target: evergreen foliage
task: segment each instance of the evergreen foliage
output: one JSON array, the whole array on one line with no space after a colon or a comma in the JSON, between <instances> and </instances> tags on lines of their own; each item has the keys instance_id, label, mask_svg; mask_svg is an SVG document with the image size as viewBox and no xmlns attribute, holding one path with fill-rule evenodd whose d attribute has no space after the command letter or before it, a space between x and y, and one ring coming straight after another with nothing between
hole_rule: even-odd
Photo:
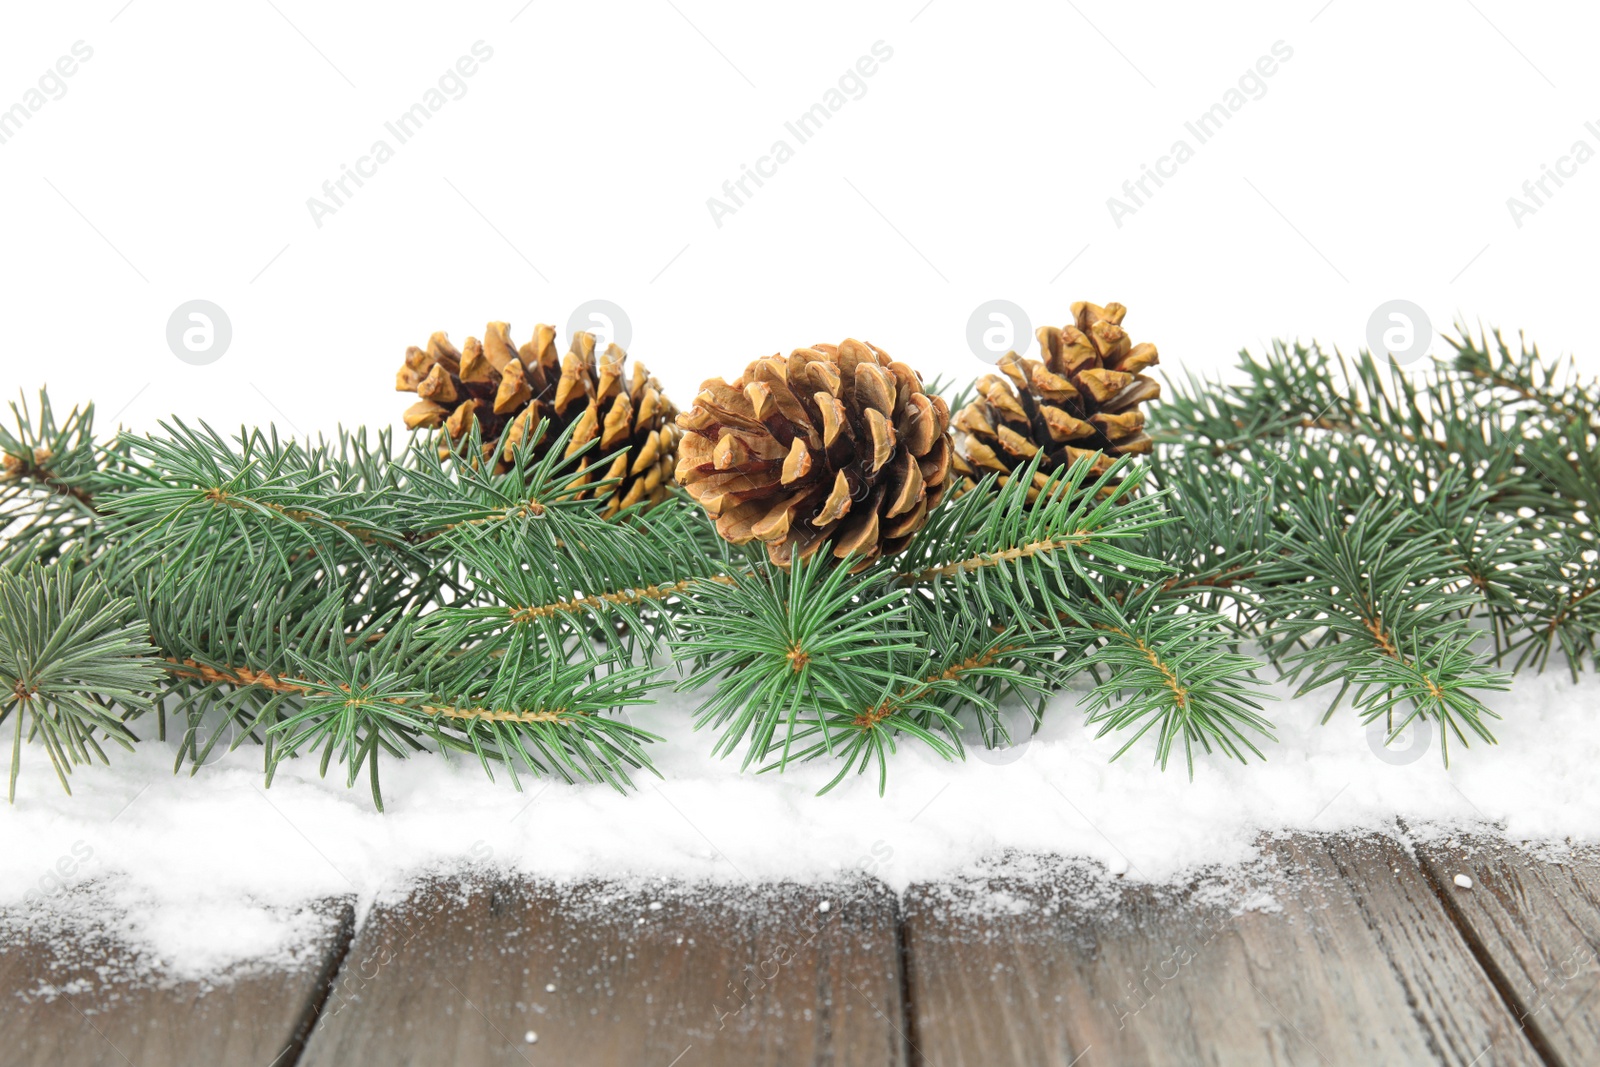
<instances>
[{"instance_id":1,"label":"evergreen foliage","mask_svg":"<svg viewBox=\"0 0 1600 1067\"><path fill-rule=\"evenodd\" d=\"M1052 694L1076 685L1088 722L1165 766L1179 755L1191 777L1205 754L1264 759L1273 732L1262 706L1274 675L1397 732L1420 717L1440 725L1441 749L1494 740L1486 694L1508 685L1508 671L1593 662L1600 625L1600 564L1590 512L1600 492L1596 439L1600 389L1529 346L1462 332L1454 358L1411 370L1281 342L1223 379L1189 380L1155 407L1157 451L1094 476L1091 456L1035 482L1036 464L940 503L905 552L859 570L821 558L780 570L760 553L729 546L683 494L608 518L581 494L609 464L592 446L566 458L564 435L537 456L523 448L504 475L440 454L436 440L352 431L308 442L248 428L231 437L174 420L152 434L94 435L92 408L59 416L44 395L0 430L0 724L12 718L11 788L29 751L43 748L65 786L70 767L170 730L192 774L226 746L258 748L267 784L285 760L306 756L368 785L381 810L380 761L427 752L475 760L492 778L552 777L629 789L658 740L621 714L674 684L702 697L694 725L715 735L709 751L760 772L822 758L837 771L825 790L869 769L885 789L890 757L908 741L955 760L971 745L1008 745L1004 709L1023 705L1036 727Z\"/></svg>"},{"instance_id":2,"label":"evergreen foliage","mask_svg":"<svg viewBox=\"0 0 1600 1067\"><path fill-rule=\"evenodd\" d=\"M1354 360L1310 346L1276 343L1264 357L1241 354L1242 382L1191 380L1160 408L1164 421L1156 479L1172 488L1180 526L1205 530L1209 543L1188 567L1236 612L1241 628L1303 693L1338 682L1329 715L1347 693L1364 721L1382 718L1394 734L1418 716L1440 724L1441 754L1448 761L1449 742L1494 741L1487 721L1497 717L1477 694L1507 687L1505 669L1542 668L1559 652L1574 674L1595 656L1597 559L1591 510L1600 490L1595 454L1599 389L1523 342L1513 347L1498 333L1462 329L1452 358L1412 370L1385 364L1364 352ZM1223 483L1233 498L1220 514L1206 491Z\"/></svg>"}]
</instances>

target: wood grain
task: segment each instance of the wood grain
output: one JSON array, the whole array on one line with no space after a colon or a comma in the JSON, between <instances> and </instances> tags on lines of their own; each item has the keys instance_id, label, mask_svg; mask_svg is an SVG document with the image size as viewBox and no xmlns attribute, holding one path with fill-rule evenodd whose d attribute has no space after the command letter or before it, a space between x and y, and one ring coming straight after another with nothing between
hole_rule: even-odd
<instances>
[{"instance_id":1,"label":"wood grain","mask_svg":"<svg viewBox=\"0 0 1600 1067\"><path fill-rule=\"evenodd\" d=\"M1537 854L1486 836L1452 841L1416 844L1417 854L1472 945L1512 1004L1535 1046L1552 1062L1574 1067L1600 1062L1600 850L1588 847L1557 854ZM1458 887L1453 880L1462 873L1474 882L1471 888Z\"/></svg>"},{"instance_id":2,"label":"wood grain","mask_svg":"<svg viewBox=\"0 0 1600 1067\"><path fill-rule=\"evenodd\" d=\"M319 907L317 933L302 947L300 965L200 983L164 981L128 959L126 949L103 937L76 935L69 942L26 936L0 945L0 1064L12 1067L282 1067L293 1062L313 1020L313 1011L353 933L353 907L341 900Z\"/></svg>"},{"instance_id":3,"label":"wood grain","mask_svg":"<svg viewBox=\"0 0 1600 1067\"><path fill-rule=\"evenodd\" d=\"M964 894L949 886L915 886L907 897L905 929L910 1013L925 1067L973 1065L1251 1064L1538 1064L1540 1060L1454 928L1422 871L1397 843L1386 838L1348 839L1296 837L1266 843L1269 864L1256 887L1233 887L1231 897L1266 890L1272 909L1235 911L1226 895L1194 888L1169 894L1067 867L1050 879L995 879Z\"/></svg>"},{"instance_id":4,"label":"wood grain","mask_svg":"<svg viewBox=\"0 0 1600 1067\"><path fill-rule=\"evenodd\" d=\"M562 885L505 879L487 882L443 881L418 889L402 906L379 908L363 924L301 1062L308 1067L525 1064L786 1065L819 1064L897 1067L907 1062L895 896L869 879L833 886L764 885L710 889L663 883L648 888L592 883Z\"/></svg>"}]
</instances>

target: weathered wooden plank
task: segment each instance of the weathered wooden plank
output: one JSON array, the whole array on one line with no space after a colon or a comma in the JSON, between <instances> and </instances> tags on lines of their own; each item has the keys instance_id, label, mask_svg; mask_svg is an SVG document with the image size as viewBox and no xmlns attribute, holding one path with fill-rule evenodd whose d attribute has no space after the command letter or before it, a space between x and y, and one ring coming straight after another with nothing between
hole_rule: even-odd
<instances>
[{"instance_id":1,"label":"weathered wooden plank","mask_svg":"<svg viewBox=\"0 0 1600 1067\"><path fill-rule=\"evenodd\" d=\"M315 1017L314 1010L353 932L353 904L338 900L320 907L320 930L300 952L301 962L293 968L241 973L206 983L162 981L160 975L131 971L122 958L126 952L103 938L83 936L64 946L43 937L24 936L0 946L0 1061L11 1067L265 1067L293 1062Z\"/></svg>"},{"instance_id":2,"label":"weathered wooden plank","mask_svg":"<svg viewBox=\"0 0 1600 1067\"><path fill-rule=\"evenodd\" d=\"M1471 1064L1538 1064L1538 1058L1455 929L1418 865L1392 839L1295 838L1265 843L1270 865L1260 876L1275 908L1238 912L1197 887L1166 893L1081 872L1047 879L996 879L969 900L957 886L914 886L906 901L906 963L913 1034L928 1067L1097 1064Z\"/></svg>"},{"instance_id":3,"label":"weathered wooden plank","mask_svg":"<svg viewBox=\"0 0 1600 1067\"><path fill-rule=\"evenodd\" d=\"M420 888L402 906L378 909L364 921L301 1062L308 1067L524 1064L792 1065L820 1063L896 1067L907 1062L895 895L869 879L831 886L694 887L663 882L644 887L594 883L562 885L508 878L489 882L439 882Z\"/></svg>"},{"instance_id":4,"label":"weathered wooden plank","mask_svg":"<svg viewBox=\"0 0 1600 1067\"><path fill-rule=\"evenodd\" d=\"M1600 848L1579 848L1560 854L1535 854L1500 840L1479 836L1447 842L1421 842L1415 847L1419 857L1485 967L1512 1002L1534 1045L1552 1062L1575 1066L1600 1062L1600 884ZM1469 889L1455 884L1456 875L1466 875L1473 883Z\"/></svg>"}]
</instances>

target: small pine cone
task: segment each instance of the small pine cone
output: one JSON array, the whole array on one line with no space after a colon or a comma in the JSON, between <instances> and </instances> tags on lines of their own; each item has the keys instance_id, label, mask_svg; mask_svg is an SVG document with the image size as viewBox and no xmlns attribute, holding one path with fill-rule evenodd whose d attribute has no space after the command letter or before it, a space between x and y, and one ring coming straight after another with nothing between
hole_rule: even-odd
<instances>
[{"instance_id":1,"label":"small pine cone","mask_svg":"<svg viewBox=\"0 0 1600 1067\"><path fill-rule=\"evenodd\" d=\"M678 413L642 364L634 360L631 379L624 387L626 353L613 343L597 359L593 334L575 333L568 354L556 356L554 327L537 325L532 339L518 349L510 340L508 323L490 322L481 341L471 336L459 351L442 331L432 335L425 350L411 346L397 375L396 390L417 393L421 399L404 413L405 425L411 429L444 426L452 443L463 441L476 419L484 445L484 459L494 458L497 473L509 471L516 446L544 420L544 434L534 446L536 456L543 458L544 445L577 423L566 450L568 456L598 437L600 444L579 460L580 469L613 456L597 480L590 471L578 482L621 479L603 490L585 490L579 497L604 495L607 516L644 500L650 506L666 497L681 432L670 420ZM449 445L441 448L441 459L451 454Z\"/></svg>"},{"instance_id":2,"label":"small pine cone","mask_svg":"<svg viewBox=\"0 0 1600 1067\"><path fill-rule=\"evenodd\" d=\"M760 538L773 562L786 567L796 552L805 559L828 543L834 556L858 555L857 569L903 550L946 490L952 456L948 407L941 397L925 394L917 372L873 346L849 338L841 344L797 349L786 359L776 355L753 362L732 384L719 378L706 381L692 408L676 420L684 431L675 477L715 520L720 536L738 545Z\"/></svg>"},{"instance_id":3,"label":"small pine cone","mask_svg":"<svg viewBox=\"0 0 1600 1067\"><path fill-rule=\"evenodd\" d=\"M999 472L998 484L1005 485L1012 471L1043 452L1036 484L1051 473L1099 450L1092 472L1104 473L1119 455L1149 453L1153 441L1144 431L1145 416L1138 405L1160 397L1160 384L1139 372L1159 362L1155 344L1132 344L1120 325L1127 310L1120 304L1097 305L1081 302L1072 305L1076 325L1039 328L1037 335L1043 360L1023 359L1011 351L998 362L1002 375L986 374L975 383L978 396L959 411L952 422L961 446L954 465L969 489L988 472Z\"/></svg>"}]
</instances>

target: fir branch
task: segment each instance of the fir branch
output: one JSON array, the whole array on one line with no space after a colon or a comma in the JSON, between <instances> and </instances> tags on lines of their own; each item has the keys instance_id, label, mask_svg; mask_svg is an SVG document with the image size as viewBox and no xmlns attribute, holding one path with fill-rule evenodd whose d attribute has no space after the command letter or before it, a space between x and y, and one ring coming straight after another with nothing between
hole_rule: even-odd
<instances>
[{"instance_id":1,"label":"fir branch","mask_svg":"<svg viewBox=\"0 0 1600 1067\"><path fill-rule=\"evenodd\" d=\"M1106 637L1093 656L1093 665L1110 667L1108 679L1096 686L1089 702L1089 723L1102 725L1097 737L1113 731L1138 727L1112 758L1120 758L1150 730L1156 729L1156 761L1164 770L1176 743L1181 741L1189 777L1194 778L1195 745L1209 753L1214 745L1227 756L1246 763L1247 753L1265 759L1250 734L1275 742L1271 723L1262 716L1260 681L1256 676L1258 662L1231 651L1235 637L1214 613L1202 610L1160 609L1165 591L1155 590L1118 607L1097 606L1084 614L1084 624Z\"/></svg>"},{"instance_id":2,"label":"fir branch","mask_svg":"<svg viewBox=\"0 0 1600 1067\"><path fill-rule=\"evenodd\" d=\"M1142 472L1124 461L1101 479L1090 478L1090 460L1035 482L1029 469L998 490L990 482L938 510L904 562L880 562L858 574L817 561L798 563L788 576L763 568L733 577L727 589L702 589L693 598L689 640L674 647L680 658L694 658L697 668L683 686L714 686L697 724L723 731L715 751L724 755L745 743L745 765L764 760L763 770L782 770L791 763L826 756L840 759L841 771L823 790L834 788L850 770L877 766L881 790L897 736L915 737L949 759L961 751L961 714L975 714L985 745L1005 736L998 714L1002 700L1038 701L1036 724L1046 695L1080 672L1106 666L1119 681L1101 692L1101 705L1119 705L1130 674L1094 627L1112 625L1094 611L1128 596L1128 582L1163 574L1164 564L1129 548L1169 521L1163 494L1135 494ZM1231 636L1221 615L1193 606L1171 612L1184 623L1150 631L1142 649L1158 664L1180 663L1195 676L1196 693L1169 687L1118 727L1164 704L1169 722L1187 723L1162 742L1161 760L1176 737L1217 743L1232 756L1256 749L1239 732L1271 730L1241 694L1256 684L1246 657L1218 655L1198 665L1191 649L1213 647ZM1164 578L1156 595L1144 597L1113 618L1122 626L1144 626L1148 613L1186 598Z\"/></svg>"},{"instance_id":3,"label":"fir branch","mask_svg":"<svg viewBox=\"0 0 1600 1067\"><path fill-rule=\"evenodd\" d=\"M919 654L918 633L905 628L907 592L880 589L866 591L846 568L821 560L800 560L787 573L767 564L750 573L736 575L729 584L706 587L695 603L688 638L674 646L675 656L696 666L680 689L714 683L714 690L697 712L696 727L716 726L721 732L712 754L726 756L748 741L745 768L778 751L780 768L787 764L794 742L818 717L821 706L855 709L872 705L883 690L916 681L896 669L893 656ZM823 751L832 751L834 733L823 731Z\"/></svg>"},{"instance_id":4,"label":"fir branch","mask_svg":"<svg viewBox=\"0 0 1600 1067\"><path fill-rule=\"evenodd\" d=\"M277 741L268 756L269 780L276 767L305 748L321 748L324 774L334 753L346 767L350 785L365 766L369 773L375 806L383 808L376 761L382 751L398 757L424 748L424 738L441 750L472 751L492 775L491 762L507 763L515 785L520 789L514 758L536 774L554 773L569 780L606 781L621 789L628 782L625 766L649 766L639 743L656 738L600 716L604 710L639 702L652 685L643 670L607 670L602 662L579 656L535 665L518 656L503 664L492 678L478 679L475 671L463 671L443 690L463 695L454 702L425 687L439 678L417 668L430 658L416 627L403 622L365 640L352 640L323 616L325 635L307 650L290 652L299 670L293 675L277 675L234 665L224 667L193 661L164 660L169 672L209 685L259 690L290 700L271 721L248 723Z\"/></svg>"},{"instance_id":5,"label":"fir branch","mask_svg":"<svg viewBox=\"0 0 1600 1067\"><path fill-rule=\"evenodd\" d=\"M1011 563L1040 554L1090 546L1094 541L1091 530L1081 529L1066 536L1029 542L1002 550L970 556L952 563L931 567L915 572L902 572L896 576L901 584L912 585Z\"/></svg>"},{"instance_id":6,"label":"fir branch","mask_svg":"<svg viewBox=\"0 0 1600 1067\"><path fill-rule=\"evenodd\" d=\"M68 497L92 511L93 495L84 483L85 475L98 469L97 448L93 435L93 404L81 411L75 408L65 418L58 420L47 393L41 390L37 417L33 414L25 400L10 404L16 430L0 425L0 485L37 486L56 496ZM0 500L12 496L15 490L0 488Z\"/></svg>"},{"instance_id":7,"label":"fir branch","mask_svg":"<svg viewBox=\"0 0 1600 1067\"><path fill-rule=\"evenodd\" d=\"M1589 612L1585 596L1598 543L1585 502L1600 498L1600 472L1594 424L1600 385L1579 379L1569 361L1546 360L1528 343L1512 346L1497 332L1473 335L1462 327L1455 358L1410 370L1381 364L1366 352L1356 360L1326 359L1313 347L1276 343L1264 357L1243 357L1248 384L1192 383L1161 409L1167 421L1157 479L1166 485L1171 470L1199 485L1208 481L1245 486L1276 509L1313 491L1332 490L1347 517L1370 499L1403 499L1412 516L1403 534L1429 533L1451 564L1445 583L1482 594L1463 626L1490 636L1496 660L1543 669L1553 651L1563 651L1574 674L1600 641L1600 613ZM1280 541L1274 551L1308 567L1315 563ZM1286 484L1278 478L1285 466L1300 472ZM1242 592L1252 595L1263 580L1258 575Z\"/></svg>"},{"instance_id":8,"label":"fir branch","mask_svg":"<svg viewBox=\"0 0 1600 1067\"><path fill-rule=\"evenodd\" d=\"M73 765L107 760L96 733L131 750L135 737L123 722L126 714L148 707L160 672L149 656L149 644L142 627L129 619L131 602L110 596L102 584L68 560L48 569L32 563L16 572L0 571L0 724L14 716L8 798L14 802L24 739L42 743L66 792L71 792L67 779Z\"/></svg>"},{"instance_id":9,"label":"fir branch","mask_svg":"<svg viewBox=\"0 0 1600 1067\"><path fill-rule=\"evenodd\" d=\"M1530 410L1556 424L1566 424L1576 419L1590 425L1594 424L1596 411L1600 409L1600 386L1579 379L1574 360L1546 360L1536 347L1519 335L1518 349L1513 350L1500 331L1480 328L1476 336L1462 323L1457 329L1457 336L1445 338L1456 353L1452 367L1457 373L1482 385L1510 400L1512 409Z\"/></svg>"},{"instance_id":10,"label":"fir branch","mask_svg":"<svg viewBox=\"0 0 1600 1067\"><path fill-rule=\"evenodd\" d=\"M1464 623L1482 602L1476 590L1451 588L1451 569L1434 536L1410 532L1412 517L1404 501L1371 499L1347 518L1331 497L1313 494L1285 502L1287 526L1277 537L1281 547L1295 546L1276 566L1276 583L1266 598L1269 624L1264 633L1269 653L1284 662L1288 680L1300 680L1299 694L1336 682L1340 688L1326 715L1330 717L1347 691L1366 723L1384 716L1393 735L1419 715L1441 724L1441 754L1448 766L1448 738L1451 733L1465 746L1468 732L1489 743L1495 742L1483 720L1498 717L1471 691L1509 688L1509 676L1493 671L1470 650L1476 633ZM1394 709L1408 703L1412 709L1395 725Z\"/></svg>"},{"instance_id":11,"label":"fir branch","mask_svg":"<svg viewBox=\"0 0 1600 1067\"><path fill-rule=\"evenodd\" d=\"M190 660L178 661L168 657L163 662L169 672L209 683L241 687L259 687L275 694L305 696L314 694L333 695L334 690L350 695L352 691L348 684L303 678L283 678L237 666L214 668ZM387 701L401 708L413 703L424 715L469 721L564 723L574 721L574 716L586 712L575 712L564 706L550 709L438 706L419 700L408 700L402 697L388 697Z\"/></svg>"},{"instance_id":12,"label":"fir branch","mask_svg":"<svg viewBox=\"0 0 1600 1067\"><path fill-rule=\"evenodd\" d=\"M533 606L511 608L512 619L516 622L524 622L565 613L574 614L589 611L602 610L611 605L636 605L647 602L662 602L691 592L699 582L711 582L731 585L735 580L727 575L711 575L654 585L584 596Z\"/></svg>"},{"instance_id":13,"label":"fir branch","mask_svg":"<svg viewBox=\"0 0 1600 1067\"><path fill-rule=\"evenodd\" d=\"M72 411L64 418L57 417L47 394L41 391L37 415L25 401L11 404L15 427L0 426L0 564L31 561L50 562L75 548L94 555L94 513L89 482L100 467L101 453L93 435L93 407Z\"/></svg>"},{"instance_id":14,"label":"fir branch","mask_svg":"<svg viewBox=\"0 0 1600 1067\"><path fill-rule=\"evenodd\" d=\"M896 739L901 734L921 741L946 760L964 754L957 711L969 708L977 713L982 743L991 748L1010 741L990 692L996 690L1020 692L1043 687L1027 668L1049 665L1052 648L1008 630L957 659L948 654L927 674L896 685L868 706L826 708L796 734L798 741L819 733L822 739L793 757L802 761L830 751L841 761L838 773L818 791L823 795L839 785L854 767L858 775L876 765L880 796L887 789L887 757L896 750ZM1039 722L1040 711L1033 709L1034 729ZM782 768L780 762L761 769Z\"/></svg>"},{"instance_id":15,"label":"fir branch","mask_svg":"<svg viewBox=\"0 0 1600 1067\"><path fill-rule=\"evenodd\" d=\"M111 706L103 694L33 730L63 771L150 711L187 721L178 758L200 764L218 741L200 728L218 714L240 728L234 744L261 743L267 776L302 751L367 776L379 805L378 759L426 750L472 754L488 772L549 774L625 787L651 739L613 712L646 701L660 682L655 654L669 648L691 669L683 685L709 687L695 724L718 733L712 752L767 770L832 757L843 777L875 766L882 791L890 755L908 738L955 759L973 723L985 745L1005 737L1000 708L1020 699L1038 726L1048 696L1085 671L1095 679L1085 710L1101 731L1127 731L1117 757L1148 736L1163 768L1181 743L1191 777L1197 750L1246 760L1272 727L1260 713L1258 667L1240 648L1253 639L1303 692L1338 682L1368 721L1437 720L1446 738L1492 740L1480 692L1505 685L1474 643L1488 636L1498 658L1541 668L1557 650L1576 668L1600 643L1600 543L1588 511L1600 494L1600 389L1565 365L1486 333L1456 342L1456 359L1412 370L1282 342L1260 357L1242 355L1242 382L1191 380L1169 394L1151 464L1125 459L1096 479L1089 458L1047 478L1031 467L943 502L903 556L858 571L816 559L779 572L750 550L724 544L698 508L679 496L605 520L585 498L607 461L563 438L536 456L529 438L497 475L474 434L440 461L437 440L418 434L405 449L358 431L307 443L247 429L232 439L175 422L153 435L94 440L91 409L58 419L47 399L0 432L0 575L13 582L41 562L142 619L149 632L136 657L154 698Z\"/></svg>"},{"instance_id":16,"label":"fir branch","mask_svg":"<svg viewBox=\"0 0 1600 1067\"><path fill-rule=\"evenodd\" d=\"M1100 478L1092 478L1092 456L1045 477L1037 472L1037 459L996 490L992 479L935 511L890 580L898 587L926 589L947 613L984 623L999 621L1028 630L1045 626L1064 639L1060 619L1078 603L1108 598L1107 583L1135 575L1151 577L1168 570L1162 562L1139 552L1136 545L1153 529L1171 521L1162 493L1137 493L1147 469L1122 458Z\"/></svg>"}]
</instances>

